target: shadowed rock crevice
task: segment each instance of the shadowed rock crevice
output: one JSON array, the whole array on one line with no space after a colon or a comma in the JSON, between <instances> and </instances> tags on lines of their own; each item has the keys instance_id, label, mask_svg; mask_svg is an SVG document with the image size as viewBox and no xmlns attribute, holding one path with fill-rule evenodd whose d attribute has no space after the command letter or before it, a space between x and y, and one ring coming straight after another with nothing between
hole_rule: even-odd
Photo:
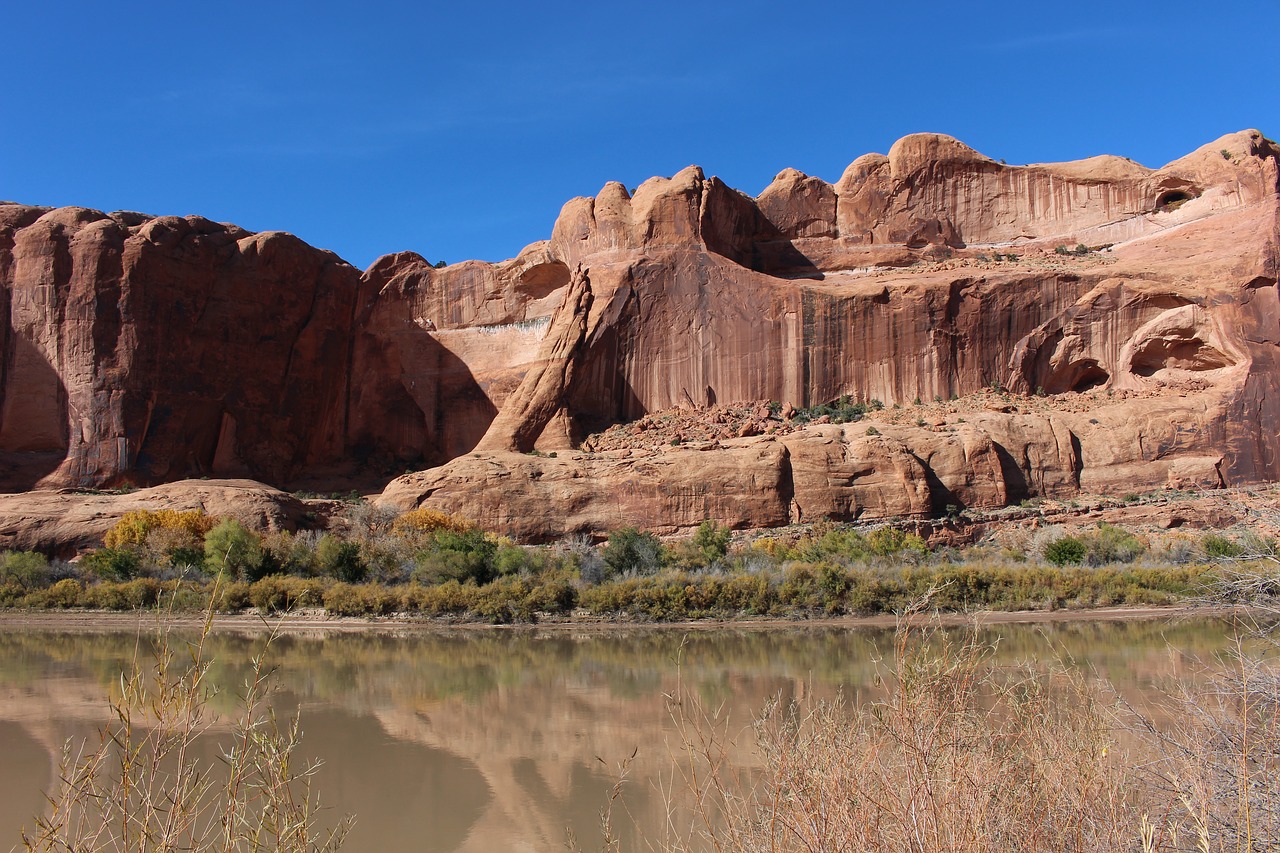
<instances>
[{"instance_id":1,"label":"shadowed rock crevice","mask_svg":"<svg viewBox=\"0 0 1280 853\"><path fill-rule=\"evenodd\" d=\"M566 393L571 386L577 361L588 333L588 322L593 296L588 271L580 266L575 272L564 299L552 320L539 352L537 362L526 374L520 385L508 400L476 447L477 451L531 451L551 420L563 407Z\"/></svg>"}]
</instances>

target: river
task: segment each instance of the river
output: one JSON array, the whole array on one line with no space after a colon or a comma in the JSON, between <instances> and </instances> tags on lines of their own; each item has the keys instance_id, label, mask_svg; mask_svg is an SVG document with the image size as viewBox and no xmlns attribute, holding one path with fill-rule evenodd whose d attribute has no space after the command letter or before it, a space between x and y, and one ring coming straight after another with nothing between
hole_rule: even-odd
<instances>
[{"instance_id":1,"label":"river","mask_svg":"<svg viewBox=\"0 0 1280 853\"><path fill-rule=\"evenodd\" d=\"M349 812L357 819L344 850L350 853L413 849L427 851L563 851L568 832L587 850L599 849L599 817L621 763L634 753L623 789L625 808L615 810L615 827L629 850L638 837L660 838L666 813L664 794L680 746L668 697L680 691L727 715L736 740L731 759L749 769L756 760L745 726L771 698L845 697L855 702L879 693L877 675L892 654L892 633L882 629L789 626L684 630L648 628L397 631L370 633L304 631L278 636L268 653L278 688L276 706L301 712L305 754L324 759L316 784L330 820ZM109 720L108 694L135 651L136 633L0 627L0 850L8 849L43 806L42 792L55 780L61 747L67 739L89 737ZM1059 660L1109 681L1123 697L1138 707L1158 709L1161 693L1192 681L1228 649L1231 631L1219 620L1196 618L993 625L982 633L1003 663ZM219 695L213 710L228 712L263 637L238 632L216 634L207 642Z\"/></svg>"}]
</instances>

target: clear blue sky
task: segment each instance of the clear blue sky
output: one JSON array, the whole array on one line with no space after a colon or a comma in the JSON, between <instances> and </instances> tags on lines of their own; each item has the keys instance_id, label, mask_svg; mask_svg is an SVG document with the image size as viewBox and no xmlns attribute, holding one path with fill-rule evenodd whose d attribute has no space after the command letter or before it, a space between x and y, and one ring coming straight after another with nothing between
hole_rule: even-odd
<instances>
[{"instance_id":1,"label":"clear blue sky","mask_svg":"<svg viewBox=\"0 0 1280 853\"><path fill-rule=\"evenodd\" d=\"M257 230L288 230L363 267L383 253L413 249L433 260L501 259L546 236L566 199L595 193L607 179L633 185L694 163L754 196L788 165L834 182L852 159L914 131L948 132L993 157L1017 163L1118 153L1155 167L1231 131L1252 127L1280 136L1280 96L1274 46L1280 39L1278 0L1111 2L756 2L402 2L11 2L0 12L0 45L7 74L0 92L0 198L28 203L200 215Z\"/></svg>"}]
</instances>

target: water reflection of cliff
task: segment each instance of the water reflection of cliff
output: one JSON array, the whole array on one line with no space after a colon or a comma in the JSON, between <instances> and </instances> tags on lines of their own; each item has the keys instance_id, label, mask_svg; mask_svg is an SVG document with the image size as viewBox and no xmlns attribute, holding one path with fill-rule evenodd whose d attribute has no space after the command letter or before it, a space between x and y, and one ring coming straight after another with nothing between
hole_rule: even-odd
<instances>
[{"instance_id":1,"label":"water reflection of cliff","mask_svg":"<svg viewBox=\"0 0 1280 853\"><path fill-rule=\"evenodd\" d=\"M660 828L665 806L653 783L669 768L674 731L665 697L681 684L711 707L723 704L740 729L770 697L865 697L877 692L875 673L890 652L888 632L820 629L682 631L625 629L613 634L525 631L284 636L271 649L285 704L302 706L307 750L326 758L320 785L325 802L360 819L348 849L563 850L565 828L571 826L589 850L610 780L606 766L637 750L628 797L631 810L646 825ZM18 824L39 805L38 789L51 779L59 747L68 734L85 734L107 720L106 695L136 648L133 635L42 632L0 633L0 750L12 769L0 785L0 836L15 839ZM1071 659L1108 679L1132 704L1145 705L1157 687L1186 680L1227 646L1221 625L1201 620L1180 622L1068 623L1043 626L1001 626L990 633L1002 662ZM213 707L227 709L261 639L219 634L207 646L215 660L214 679L223 689ZM746 767L755 763L748 738L742 737L733 758Z\"/></svg>"}]
</instances>

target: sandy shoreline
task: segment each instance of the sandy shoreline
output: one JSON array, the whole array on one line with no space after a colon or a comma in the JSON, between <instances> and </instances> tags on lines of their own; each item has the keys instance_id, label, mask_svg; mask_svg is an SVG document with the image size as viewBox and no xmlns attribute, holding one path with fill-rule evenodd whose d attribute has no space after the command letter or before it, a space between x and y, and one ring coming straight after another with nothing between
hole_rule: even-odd
<instances>
[{"instance_id":1,"label":"sandy shoreline","mask_svg":"<svg viewBox=\"0 0 1280 853\"><path fill-rule=\"evenodd\" d=\"M378 618L332 617L318 610L267 617L254 613L218 614L213 619L214 632L306 634L315 633L432 633L466 631L585 631L602 633L662 630L701 631L728 630L781 630L811 628L893 628L899 621L896 615L807 619L758 617L670 622L647 622L631 620L611 620L590 616L571 616L530 623L505 625L423 618L397 617ZM182 629L199 629L205 622L204 614L191 613L166 614L151 610L128 612L92 611L24 611L0 610L0 631L37 630L88 632L119 632L164 626ZM1165 606L1044 611L990 611L927 613L917 616L933 624L960 625L976 621L982 625L1022 623L1111 622L1212 615L1220 611L1188 606Z\"/></svg>"}]
</instances>

